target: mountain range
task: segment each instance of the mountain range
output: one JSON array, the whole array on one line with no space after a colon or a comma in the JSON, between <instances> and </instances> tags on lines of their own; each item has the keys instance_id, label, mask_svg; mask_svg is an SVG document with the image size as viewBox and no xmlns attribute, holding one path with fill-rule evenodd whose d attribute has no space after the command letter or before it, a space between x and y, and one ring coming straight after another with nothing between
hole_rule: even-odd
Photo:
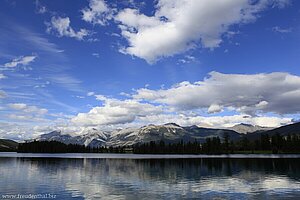
<instances>
[{"instance_id":1,"label":"mountain range","mask_svg":"<svg viewBox=\"0 0 300 200\"><path fill-rule=\"evenodd\" d=\"M43 134L32 140L27 140L27 142L34 141L58 141L67 144L74 144L83 145L87 147L99 147L104 146L109 147L124 146L163 140L167 143L176 143L180 141L187 142L192 142L196 140L199 142L204 142L207 138L218 137L223 140L225 135L228 135L230 140L235 141L239 140L245 137L251 140L259 139L262 134L268 134L270 137L276 134L285 135L300 134L300 122L283 126L277 128L270 128L255 126L248 124L239 124L232 127L220 129L212 128L206 128L195 126L197 125L183 127L173 123L169 123L161 125L154 125L152 124L138 128L131 128L119 129L111 131L103 131L93 128L87 128L76 134L67 134L58 130ZM14 151L17 149L18 143L14 141L6 139L0 139L0 151Z\"/></svg>"},{"instance_id":2,"label":"mountain range","mask_svg":"<svg viewBox=\"0 0 300 200\"><path fill-rule=\"evenodd\" d=\"M34 140L39 141L56 141L61 142L67 144L75 144L87 146L94 147L106 146L106 143L109 137L109 136L108 132L103 132L94 128L88 128L83 132L82 132L77 135L63 134L60 130L58 131L53 131L49 133L40 135L40 136L34 139Z\"/></svg>"},{"instance_id":3,"label":"mountain range","mask_svg":"<svg viewBox=\"0 0 300 200\"><path fill-rule=\"evenodd\" d=\"M140 143L146 143L152 141L158 141L162 140L168 143L175 143L180 141L187 142L192 142L196 140L199 142L203 142L210 137L218 137L222 140L225 134L229 136L230 140L235 141L241 139L244 135L257 134L270 130L270 128L268 128L246 124L239 124L227 129L205 128L196 126L196 125L184 127L174 123L168 123L161 125L154 125L152 124L138 128L131 128L119 129L111 131L103 131L93 128L88 128L76 135L65 134L60 131L53 131L49 133L41 135L33 140L40 141L58 141L67 144L77 144L91 147L110 146L123 146L132 145Z\"/></svg>"}]
</instances>

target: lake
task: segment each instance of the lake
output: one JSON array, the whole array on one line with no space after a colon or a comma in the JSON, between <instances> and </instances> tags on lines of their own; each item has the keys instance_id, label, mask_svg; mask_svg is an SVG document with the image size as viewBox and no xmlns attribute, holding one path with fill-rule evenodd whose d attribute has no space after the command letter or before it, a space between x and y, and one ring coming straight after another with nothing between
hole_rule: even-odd
<instances>
[{"instance_id":1,"label":"lake","mask_svg":"<svg viewBox=\"0 0 300 200\"><path fill-rule=\"evenodd\" d=\"M300 155L220 155L216 156L196 155L143 155L121 154L32 154L0 153L0 199L18 197L9 195L26 195L24 197L46 197L50 199L176 199L295 199L300 199Z\"/></svg>"}]
</instances>

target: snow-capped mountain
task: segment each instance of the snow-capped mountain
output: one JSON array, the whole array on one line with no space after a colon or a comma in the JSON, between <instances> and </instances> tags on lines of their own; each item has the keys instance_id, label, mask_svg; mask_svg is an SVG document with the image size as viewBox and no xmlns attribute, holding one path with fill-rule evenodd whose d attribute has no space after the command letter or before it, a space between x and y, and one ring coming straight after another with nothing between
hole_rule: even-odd
<instances>
[{"instance_id":1,"label":"snow-capped mountain","mask_svg":"<svg viewBox=\"0 0 300 200\"><path fill-rule=\"evenodd\" d=\"M270 130L274 128L267 127L263 127L256 125L247 124L241 123L227 129L235 131L239 133L246 134L256 132L260 132Z\"/></svg>"},{"instance_id":2,"label":"snow-capped mountain","mask_svg":"<svg viewBox=\"0 0 300 200\"><path fill-rule=\"evenodd\" d=\"M236 140L242 137L242 135L232 130L220 129L203 128L196 126L182 127L174 123L169 123L162 125L155 125L151 124L140 128L128 128L115 130L111 132L103 132L94 128L90 128L84 129L82 131L72 135L68 134L64 134L59 131L54 131L40 136L35 140L46 141L57 141L62 142L68 144L78 144L92 147L107 146L120 146L133 145L139 143L146 143L152 141L158 141L162 140L168 143L178 142L182 140L182 141L187 142L192 142L196 140L200 142L204 142L208 137L217 137L223 138L226 133L229 136L231 140Z\"/></svg>"},{"instance_id":3,"label":"snow-capped mountain","mask_svg":"<svg viewBox=\"0 0 300 200\"><path fill-rule=\"evenodd\" d=\"M53 131L49 133L41 135L37 138L34 140L41 141L58 141L67 144L76 144L93 147L104 146L106 142L108 137L107 133L98 130L94 128L86 128L88 129L84 129L77 134L75 135L68 134L64 134L60 131Z\"/></svg>"},{"instance_id":4,"label":"snow-capped mountain","mask_svg":"<svg viewBox=\"0 0 300 200\"><path fill-rule=\"evenodd\" d=\"M101 146L105 146L105 144L109 136L108 133L100 131L94 128L90 128L90 129L83 130L77 137L80 137L79 141L85 145L85 146L96 147Z\"/></svg>"},{"instance_id":5,"label":"snow-capped mountain","mask_svg":"<svg viewBox=\"0 0 300 200\"><path fill-rule=\"evenodd\" d=\"M144 126L140 128L129 128L112 132L111 136L107 142L108 147L109 146L117 146L132 145L138 143L146 143L152 141L157 141L161 140L172 141L178 140L184 137L184 135L188 134L184 129L184 128L176 124L170 123L169 124L161 125L155 125L151 124L147 126Z\"/></svg>"}]
</instances>

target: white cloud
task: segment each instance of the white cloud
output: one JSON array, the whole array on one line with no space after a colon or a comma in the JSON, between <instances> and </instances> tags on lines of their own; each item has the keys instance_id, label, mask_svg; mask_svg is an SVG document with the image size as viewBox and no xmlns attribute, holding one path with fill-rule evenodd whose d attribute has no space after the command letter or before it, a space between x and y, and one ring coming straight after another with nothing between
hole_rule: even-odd
<instances>
[{"instance_id":1,"label":"white cloud","mask_svg":"<svg viewBox=\"0 0 300 200\"><path fill-rule=\"evenodd\" d=\"M98 53L92 53L92 56L96 56L94 57L99 58L100 56L100 54Z\"/></svg>"},{"instance_id":2,"label":"white cloud","mask_svg":"<svg viewBox=\"0 0 300 200\"><path fill-rule=\"evenodd\" d=\"M47 32L51 33L52 32L60 37L64 37L62 36L68 37L75 38L79 40L83 40L85 37L89 35L89 31L85 29L80 29L80 30L76 32L70 25L70 21L69 17L65 17L65 18L57 16L58 17L54 16L51 18L51 22L47 23L46 22L47 28Z\"/></svg>"},{"instance_id":3,"label":"white cloud","mask_svg":"<svg viewBox=\"0 0 300 200\"><path fill-rule=\"evenodd\" d=\"M152 102L164 104L173 108L178 111L183 110L204 109L208 109L208 112L213 112L221 111L222 108L234 109L242 113L253 114L257 114L257 112L272 112L280 114L285 114L300 113L300 106L298 103L300 100L300 76L277 72L266 74L263 73L250 75L232 74L224 74L216 72L211 72L209 77L201 81L193 83L183 82L166 89L153 90L146 88L138 89L132 98L146 100Z\"/></svg>"},{"instance_id":4,"label":"white cloud","mask_svg":"<svg viewBox=\"0 0 300 200\"><path fill-rule=\"evenodd\" d=\"M10 119L18 121L16 122L18 123L10 122L0 122L0 128L1 126L0 132L0 136L1 138L5 138L17 140L23 140L35 138L39 135L41 134L48 133L54 130L57 130L52 126L48 126L44 124L45 120L41 118L35 118L31 116L26 116L10 114L8 117ZM38 125L30 125L32 121L33 122L40 124Z\"/></svg>"},{"instance_id":5,"label":"white cloud","mask_svg":"<svg viewBox=\"0 0 300 200\"><path fill-rule=\"evenodd\" d=\"M261 0L257 1L243 0L224 0L220 1L202 0L159 0L156 6L155 12L153 16L148 16L139 12L137 9L131 9L127 8L118 13L114 20L120 23L121 35L126 38L129 45L120 50L121 52L139 57L146 60L150 64L162 57L166 57L181 53L193 48L200 46L212 49L218 47L222 42L222 35L229 31L231 26L237 24L243 24L253 22L257 18L259 13L268 7L283 7L289 2L286 0Z\"/></svg>"},{"instance_id":6,"label":"white cloud","mask_svg":"<svg viewBox=\"0 0 300 200\"><path fill-rule=\"evenodd\" d=\"M134 121L139 117L149 115L154 115L162 112L161 106L155 106L151 104L145 103L141 103L135 100L129 99L131 100L120 100L107 98L101 95L97 95L97 100L103 101L103 106L98 106L93 108L87 113L80 113L71 120L73 123L84 126L106 125L121 124L130 123Z\"/></svg>"},{"instance_id":7,"label":"white cloud","mask_svg":"<svg viewBox=\"0 0 300 200\"><path fill-rule=\"evenodd\" d=\"M36 106L30 105L28 105L24 103L9 103L11 104L7 104L7 109L9 112L2 117L6 116L4 122L6 122L5 126L1 127L0 134L6 132L6 137L17 137L27 138L31 136L34 132L32 128L36 125L41 125L45 126L45 124L48 124L53 121L51 121L46 117L48 113L48 110L44 108L40 108Z\"/></svg>"},{"instance_id":8,"label":"white cloud","mask_svg":"<svg viewBox=\"0 0 300 200\"><path fill-rule=\"evenodd\" d=\"M107 5L104 0L90 0L89 2L89 6L80 11L82 12L82 20L93 24L106 25L107 21L108 20L112 18L112 9L110 9Z\"/></svg>"},{"instance_id":9,"label":"white cloud","mask_svg":"<svg viewBox=\"0 0 300 200\"><path fill-rule=\"evenodd\" d=\"M207 112L211 114L212 113L217 113L222 111L222 107L220 105L216 104L211 104L209 107Z\"/></svg>"},{"instance_id":10,"label":"white cloud","mask_svg":"<svg viewBox=\"0 0 300 200\"><path fill-rule=\"evenodd\" d=\"M7 78L4 74L0 74L0 79L3 79Z\"/></svg>"},{"instance_id":11,"label":"white cloud","mask_svg":"<svg viewBox=\"0 0 300 200\"><path fill-rule=\"evenodd\" d=\"M89 92L88 91L87 96L91 96L95 95L95 92Z\"/></svg>"},{"instance_id":12,"label":"white cloud","mask_svg":"<svg viewBox=\"0 0 300 200\"><path fill-rule=\"evenodd\" d=\"M278 26L274 26L276 27L272 27L272 31L274 32L283 33L288 33L292 32L292 28L282 28Z\"/></svg>"},{"instance_id":13,"label":"white cloud","mask_svg":"<svg viewBox=\"0 0 300 200\"><path fill-rule=\"evenodd\" d=\"M292 116L283 114L291 114L300 112L300 107L298 103L300 99L300 76L297 76L281 72L244 75L240 74L224 74L216 72L211 72L209 76L200 81L192 83L186 81L177 84L168 88L163 88L156 90L150 89L148 85L143 88L136 90L132 95L126 95L125 100L115 99L89 92L85 95L94 97L101 102L98 106L91 108L87 113L80 113L67 120L68 126L73 127L83 127L94 126L103 129L110 129L128 127L136 127L151 123L156 124L162 124L170 122L174 122L183 126L196 125L207 127L229 127L239 123L245 123L262 126L275 127L287 124L292 122ZM14 120L26 123L32 122L37 123L49 123L48 117L57 117L49 114L47 109L41 108L23 103L12 103L7 106L12 110L7 116L9 120ZM205 111L210 114L221 112L220 116L205 115ZM52 125L52 131L61 126L56 125ZM6 97L6 94L0 92L0 98ZM67 131L68 127L63 130Z\"/></svg>"},{"instance_id":14,"label":"white cloud","mask_svg":"<svg viewBox=\"0 0 300 200\"><path fill-rule=\"evenodd\" d=\"M174 122L184 126L197 125L207 127L230 127L236 124L243 123L269 127L276 127L292 123L292 118L280 114L285 114L300 113L300 108L297 103L300 99L300 77L286 73L252 74L254 75L224 74L216 72L211 72L209 77L201 81L193 83L183 82L175 85L168 89L151 90L147 88L143 88L136 91L136 93L124 100L119 100L96 94L91 92L88 96L94 96L98 101L103 101L103 105L92 108L88 113L79 113L77 116L73 117L71 121L78 126L125 127L132 126L136 127L151 123L156 124L162 124L170 122ZM210 114L231 110L235 110L238 114L233 115L229 114L222 116L200 116L204 108ZM281 115L273 114L277 113Z\"/></svg>"},{"instance_id":15,"label":"white cloud","mask_svg":"<svg viewBox=\"0 0 300 200\"><path fill-rule=\"evenodd\" d=\"M111 123L111 120L105 121L110 123L96 123L100 120L100 116L93 115L98 121L96 122L88 123L89 121L94 119L90 116L79 121L74 121L74 119L78 120L78 116L72 119L73 123L65 119L57 119L53 121L51 119L52 124L44 118L36 116L19 114L12 114L8 115L8 118L18 121L18 123L8 122L0 122L1 129L0 130L0 137L4 138L19 139L21 140L34 138L41 134L49 133L54 130L60 130L64 133L73 134L79 133L88 126L96 127L102 130L109 130L118 128L135 127L143 126L146 124L164 124L170 122L174 122L182 126L198 125L204 127L230 127L236 124L244 123L268 127L276 127L292 123L292 118L270 117L253 117L246 115L220 116L207 117L197 116L193 116L165 114L164 113L160 114L151 114L136 116L136 118L133 122L126 124L122 121L114 121L118 123ZM34 121L36 125L29 124Z\"/></svg>"},{"instance_id":16,"label":"white cloud","mask_svg":"<svg viewBox=\"0 0 300 200\"><path fill-rule=\"evenodd\" d=\"M4 64L5 67L15 67L19 65L22 66L26 66L32 62L37 58L37 56L33 56L34 55L30 56L21 56L12 60L13 61Z\"/></svg>"},{"instance_id":17,"label":"white cloud","mask_svg":"<svg viewBox=\"0 0 300 200\"><path fill-rule=\"evenodd\" d=\"M288 124L292 122L292 118L284 117L271 117L265 116L253 117L249 115L237 114L239 115L219 116L210 116L206 117L202 116L190 116L182 114L178 115L166 114L160 114L156 115L149 115L139 118L142 123L139 125L150 124L163 124L167 123L172 122L176 123L182 126L186 126L197 125L203 127L219 128L230 127L234 126L234 125L242 123L262 126L265 127L276 127Z\"/></svg>"},{"instance_id":18,"label":"white cloud","mask_svg":"<svg viewBox=\"0 0 300 200\"><path fill-rule=\"evenodd\" d=\"M260 109L263 108L265 108L268 104L268 102L266 101L262 101L257 104L255 106Z\"/></svg>"},{"instance_id":19,"label":"white cloud","mask_svg":"<svg viewBox=\"0 0 300 200\"><path fill-rule=\"evenodd\" d=\"M8 106L13 109L18 110L22 110L26 108L28 106L26 104L22 103L16 103L12 104L9 104Z\"/></svg>"},{"instance_id":20,"label":"white cloud","mask_svg":"<svg viewBox=\"0 0 300 200\"><path fill-rule=\"evenodd\" d=\"M24 103L10 103L12 104L8 104L8 107L12 109L26 113L31 113L39 115L43 115L47 113L48 111L48 110L44 108L40 108L36 106L30 106Z\"/></svg>"},{"instance_id":21,"label":"white cloud","mask_svg":"<svg viewBox=\"0 0 300 200\"><path fill-rule=\"evenodd\" d=\"M183 64L187 64L193 62L197 61L196 60L196 58L194 56L186 55L185 54L184 58L179 59L178 62Z\"/></svg>"}]
</instances>

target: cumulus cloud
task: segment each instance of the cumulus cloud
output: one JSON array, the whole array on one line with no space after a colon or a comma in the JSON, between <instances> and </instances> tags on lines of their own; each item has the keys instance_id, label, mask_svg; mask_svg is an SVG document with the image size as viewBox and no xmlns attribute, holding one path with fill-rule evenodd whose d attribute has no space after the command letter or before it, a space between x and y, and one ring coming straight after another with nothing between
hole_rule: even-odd
<instances>
[{"instance_id":1,"label":"cumulus cloud","mask_svg":"<svg viewBox=\"0 0 300 200\"><path fill-rule=\"evenodd\" d=\"M13 119L18 121L18 123L10 122L0 122L0 128L1 126L0 133L0 137L2 138L6 138L16 140L23 140L35 138L39 135L41 134L48 133L54 130L55 130L56 127L44 125L43 120L37 121L37 120L30 117L27 117L15 115L12 114L8 116L11 119ZM31 122L33 121L39 123L39 125L30 125L27 123L21 123L25 121L27 122Z\"/></svg>"},{"instance_id":2,"label":"cumulus cloud","mask_svg":"<svg viewBox=\"0 0 300 200\"><path fill-rule=\"evenodd\" d=\"M121 31L122 36L127 39L128 45L121 49L121 52L139 57L151 63L162 57L166 57L183 52L198 46L211 49L218 47L222 41L222 36L229 30L232 25L253 22L257 18L259 13L269 7L284 7L290 1L284 0L261 0L257 1L243 0L230 0L218 1L204 0L200 1L196 0L158 0L155 12L151 17L139 12L139 10L127 8L121 11L115 16L115 20L120 23L119 27Z\"/></svg>"},{"instance_id":3,"label":"cumulus cloud","mask_svg":"<svg viewBox=\"0 0 300 200\"><path fill-rule=\"evenodd\" d=\"M10 103L12 104L8 104L8 107L12 109L26 113L31 113L39 115L43 115L47 113L48 111L48 110L44 108L40 108L36 106L30 106L24 103Z\"/></svg>"},{"instance_id":4,"label":"cumulus cloud","mask_svg":"<svg viewBox=\"0 0 300 200\"><path fill-rule=\"evenodd\" d=\"M85 37L89 35L89 31L85 29L80 29L79 31L75 31L70 25L70 21L69 17L64 17L54 16L51 18L51 22L47 23L46 22L47 28L47 32L56 34L59 37L64 37L62 36L68 37L75 38L79 40L83 40Z\"/></svg>"},{"instance_id":5,"label":"cumulus cloud","mask_svg":"<svg viewBox=\"0 0 300 200\"><path fill-rule=\"evenodd\" d=\"M213 105L210 105L207 111L207 112L211 114L212 113L218 113L222 111L222 107L220 105L216 104L211 104Z\"/></svg>"},{"instance_id":6,"label":"cumulus cloud","mask_svg":"<svg viewBox=\"0 0 300 200\"><path fill-rule=\"evenodd\" d=\"M262 126L271 127L276 127L287 124L292 123L292 118L285 115L286 114L300 113L300 106L296 103L300 101L300 77L287 73L277 72L246 75L238 74L224 74L217 72L211 72L204 80L193 83L185 81L165 89L152 90L148 88L142 88L137 90L125 100L120 100L93 93L87 95L94 96L97 100L102 101L102 105L94 107L87 113L80 113L71 119L71 122L79 126L112 126L116 127L136 126L140 126L151 123L160 124L174 122L184 126L197 125L208 127L229 127L241 123L245 123ZM208 114L223 112L222 116L203 116L205 109ZM228 111L236 111L234 115L226 113Z\"/></svg>"},{"instance_id":7,"label":"cumulus cloud","mask_svg":"<svg viewBox=\"0 0 300 200\"><path fill-rule=\"evenodd\" d=\"M37 57L37 56L32 55L30 56L21 56L12 60L13 61L4 64L5 67L16 67L20 65L21 66L26 66L34 61Z\"/></svg>"},{"instance_id":8,"label":"cumulus cloud","mask_svg":"<svg viewBox=\"0 0 300 200\"><path fill-rule=\"evenodd\" d=\"M149 115L154 115L162 112L161 106L155 106L151 104L147 103L142 103L132 99L124 100L120 100L108 98L100 95L96 95L97 100L103 101L103 106L98 106L93 108L87 113L80 113L71 120L73 123L84 126L106 125L121 124L129 123L135 121L139 117Z\"/></svg>"},{"instance_id":9,"label":"cumulus cloud","mask_svg":"<svg viewBox=\"0 0 300 200\"><path fill-rule=\"evenodd\" d=\"M292 118L285 117L265 116L261 116L253 117L249 115L240 114L236 115L222 116L206 116L208 117L200 116L193 116L181 114L177 115L167 114L160 114L158 115L148 115L140 118L141 124L139 125L148 124L163 124L167 123L172 122L176 123L182 126L186 126L197 125L203 127L214 128L218 128L231 127L237 124L243 123L248 124L256 125L264 127L276 127L292 123Z\"/></svg>"},{"instance_id":10,"label":"cumulus cloud","mask_svg":"<svg viewBox=\"0 0 300 200\"><path fill-rule=\"evenodd\" d=\"M112 19L112 9L108 7L104 0L90 0L89 2L89 6L80 11L82 12L82 20L93 24L106 25L107 21L107 20Z\"/></svg>"},{"instance_id":11,"label":"cumulus cloud","mask_svg":"<svg viewBox=\"0 0 300 200\"><path fill-rule=\"evenodd\" d=\"M276 127L294 122L291 115L283 115L286 114L299 113L300 109L297 103L300 99L300 77L282 72L245 75L237 74L224 74L216 72L212 72L204 80L193 83L187 82L181 82L169 88L154 90L147 88L138 89L135 93L122 100L108 97L90 92L86 95L95 97L100 103L85 113L80 113L67 119L66 126L56 125L45 127L48 129L54 130L59 129L66 131L77 132L72 128L93 127L97 127L103 130L130 127L138 127L147 124L161 124L173 122L183 126L197 125L204 127L230 127L240 123L244 123L268 127ZM41 123L50 122L42 116L49 112L45 109L23 103L13 103L8 105L9 108L18 111L14 113L7 115L8 119L18 120L23 122L30 121ZM221 116L211 115L219 112L223 112ZM235 110L234 114L226 112L229 110Z\"/></svg>"},{"instance_id":12,"label":"cumulus cloud","mask_svg":"<svg viewBox=\"0 0 300 200\"><path fill-rule=\"evenodd\" d=\"M285 114L300 113L300 105L296 102L300 102L300 77L286 73L277 72L265 74L266 73L248 75L236 74L226 74L215 72L211 72L207 78L202 81L193 83L187 82L183 82L166 89L153 90L146 88L142 88L137 90L133 97L135 99L145 100L157 103L165 104L173 108L178 111L182 110L205 109L210 113L219 112L224 108L233 109L239 112L254 115L258 112L272 112L280 114Z\"/></svg>"},{"instance_id":13,"label":"cumulus cloud","mask_svg":"<svg viewBox=\"0 0 300 200\"><path fill-rule=\"evenodd\" d=\"M0 137L21 140L34 138L42 134L48 133L54 130L61 130L65 134L78 134L88 127L87 126L97 127L101 130L109 130L118 128L135 127L143 126L146 124L164 124L170 122L174 122L182 126L198 125L204 127L211 127L218 128L231 127L236 124L244 123L268 127L276 127L292 123L292 118L272 117L253 117L246 115L220 116L211 116L207 117L199 116L175 115L162 113L160 114L153 114L137 116L135 122L124 124L120 123L116 124L94 123L87 123L87 119L81 122L75 121L74 123L63 120L55 119L55 123L51 124L43 118L21 115L11 114L7 117L21 122L23 123L4 122L0 122L1 129L0 130ZM34 122L38 124L33 126L23 122Z\"/></svg>"},{"instance_id":14,"label":"cumulus cloud","mask_svg":"<svg viewBox=\"0 0 300 200\"><path fill-rule=\"evenodd\" d=\"M1 129L0 130L0 137L3 138L8 138L18 140L24 135L25 131L24 127L22 127L18 124L12 123L0 122Z\"/></svg>"}]
</instances>

